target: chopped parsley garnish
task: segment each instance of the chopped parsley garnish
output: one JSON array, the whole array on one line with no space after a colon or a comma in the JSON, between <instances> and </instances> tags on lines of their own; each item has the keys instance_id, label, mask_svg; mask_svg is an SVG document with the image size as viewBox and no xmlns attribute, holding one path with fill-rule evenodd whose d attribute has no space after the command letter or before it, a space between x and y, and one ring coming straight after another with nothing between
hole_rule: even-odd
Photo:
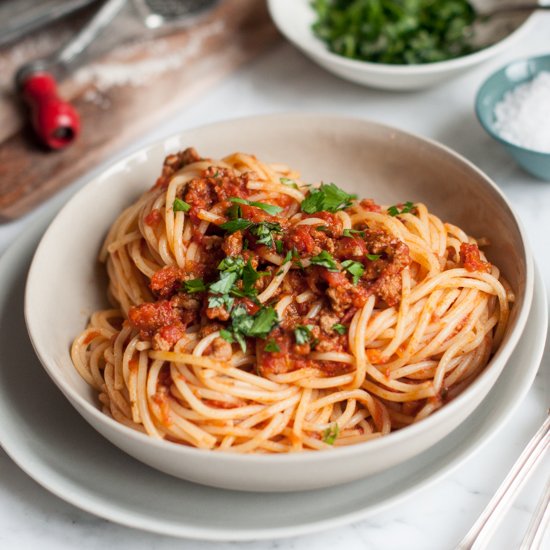
<instances>
[{"instance_id":1,"label":"chopped parsley garnish","mask_svg":"<svg viewBox=\"0 0 550 550\"><path fill-rule=\"evenodd\" d=\"M300 256L296 248L293 248L292 251L292 258L295 263L302 269L304 269L303 265L301 261Z\"/></svg>"},{"instance_id":2,"label":"chopped parsley garnish","mask_svg":"<svg viewBox=\"0 0 550 550\"><path fill-rule=\"evenodd\" d=\"M244 260L241 256L228 256L222 260L218 266L218 270L222 271L235 272L241 273L245 265Z\"/></svg>"},{"instance_id":3,"label":"chopped parsley garnish","mask_svg":"<svg viewBox=\"0 0 550 550\"><path fill-rule=\"evenodd\" d=\"M283 245L277 245L277 241L273 238L273 233L282 233L282 229L279 223L275 222L268 222L264 221L256 223L242 218L236 218L222 224L219 227L227 232L232 233L239 231L249 230L251 234L255 237L258 244L264 244L269 247Z\"/></svg>"},{"instance_id":4,"label":"chopped parsley garnish","mask_svg":"<svg viewBox=\"0 0 550 550\"><path fill-rule=\"evenodd\" d=\"M337 323L332 326L332 330L333 330L339 334L342 335L346 334L347 330L347 327L340 323Z\"/></svg>"},{"instance_id":5,"label":"chopped parsley garnish","mask_svg":"<svg viewBox=\"0 0 550 550\"><path fill-rule=\"evenodd\" d=\"M352 237L355 235L359 235L357 236L363 237L365 236L365 232L364 230L344 229L343 232L343 236L346 237Z\"/></svg>"},{"instance_id":6,"label":"chopped parsley garnish","mask_svg":"<svg viewBox=\"0 0 550 550\"><path fill-rule=\"evenodd\" d=\"M246 344L245 337L255 337L265 339L270 332L278 323L278 317L276 311L271 307L263 307L254 315L250 315L242 304L235 307L231 315L232 323L232 333L235 339L240 345L243 351L246 352Z\"/></svg>"},{"instance_id":7,"label":"chopped parsley garnish","mask_svg":"<svg viewBox=\"0 0 550 550\"><path fill-rule=\"evenodd\" d=\"M268 340L264 348L264 351L271 353L275 353L280 352L280 347L276 342L274 339L269 339L271 340Z\"/></svg>"},{"instance_id":8,"label":"chopped parsley garnish","mask_svg":"<svg viewBox=\"0 0 550 550\"><path fill-rule=\"evenodd\" d=\"M267 222L261 222L253 224L250 228L250 232L256 239L257 244L263 244L269 247L272 247L274 243L273 233L282 233L282 229L279 223Z\"/></svg>"},{"instance_id":9,"label":"chopped parsley garnish","mask_svg":"<svg viewBox=\"0 0 550 550\"><path fill-rule=\"evenodd\" d=\"M232 289L236 281L241 277L245 266L243 258L239 256L237 257L228 256L222 260L218 266L218 268L221 272L219 280L213 283L209 287L209 291L214 294L227 295ZM209 305L209 307L220 307L224 304L216 304L215 306Z\"/></svg>"},{"instance_id":10,"label":"chopped parsley garnish","mask_svg":"<svg viewBox=\"0 0 550 550\"><path fill-rule=\"evenodd\" d=\"M473 38L475 34L472 28L476 17L476 11L469 0L312 0L311 5L317 16L312 28L315 35L324 42L330 51L347 58L385 64L415 64L436 62L463 56L479 49Z\"/></svg>"},{"instance_id":11,"label":"chopped parsley garnish","mask_svg":"<svg viewBox=\"0 0 550 550\"><path fill-rule=\"evenodd\" d=\"M228 271L222 273L219 280L211 284L209 288L210 292L216 294L228 294L232 288L234 284L238 278L238 273L234 271L232 272Z\"/></svg>"},{"instance_id":12,"label":"chopped parsley garnish","mask_svg":"<svg viewBox=\"0 0 550 550\"><path fill-rule=\"evenodd\" d=\"M357 196L348 194L333 183L326 184L322 183L319 188L314 188L310 190L308 196L301 202L301 210L306 213L310 214L322 211L335 212L350 207Z\"/></svg>"},{"instance_id":13,"label":"chopped parsley garnish","mask_svg":"<svg viewBox=\"0 0 550 550\"><path fill-rule=\"evenodd\" d=\"M331 254L324 250L319 254L310 259L311 264L318 265L326 268L330 271L335 272L339 271L339 270L333 257Z\"/></svg>"},{"instance_id":14,"label":"chopped parsley garnish","mask_svg":"<svg viewBox=\"0 0 550 550\"><path fill-rule=\"evenodd\" d=\"M234 297L227 294L211 296L208 299L208 308L224 307L229 311L233 307L234 301Z\"/></svg>"},{"instance_id":15,"label":"chopped parsley garnish","mask_svg":"<svg viewBox=\"0 0 550 550\"><path fill-rule=\"evenodd\" d=\"M308 343L312 338L312 332L311 332L314 327L313 325L298 325L294 330L295 340L296 338L296 343L300 345Z\"/></svg>"},{"instance_id":16,"label":"chopped parsley garnish","mask_svg":"<svg viewBox=\"0 0 550 550\"><path fill-rule=\"evenodd\" d=\"M219 227L229 232L229 233L233 233L237 231L247 229L253 225L253 222L240 218L236 218L238 219L231 220L220 225Z\"/></svg>"},{"instance_id":17,"label":"chopped parsley garnish","mask_svg":"<svg viewBox=\"0 0 550 550\"><path fill-rule=\"evenodd\" d=\"M247 205L259 208L269 214L273 216L283 211L283 208L279 206L264 203L260 202L251 201L243 199L236 197L232 197L228 199L234 203Z\"/></svg>"},{"instance_id":18,"label":"chopped parsley garnish","mask_svg":"<svg viewBox=\"0 0 550 550\"><path fill-rule=\"evenodd\" d=\"M236 341L235 340L232 334L229 330L223 329L221 329L220 332L220 337L225 340L229 343L233 343Z\"/></svg>"},{"instance_id":19,"label":"chopped parsley garnish","mask_svg":"<svg viewBox=\"0 0 550 550\"><path fill-rule=\"evenodd\" d=\"M247 336L265 338L271 331L278 322L278 317L277 313L273 307L263 307L256 315L252 317L253 322L247 332Z\"/></svg>"},{"instance_id":20,"label":"chopped parsley garnish","mask_svg":"<svg viewBox=\"0 0 550 550\"><path fill-rule=\"evenodd\" d=\"M191 205L181 199L177 198L175 200L174 198L172 209L173 207L173 211L180 211L187 212L191 209Z\"/></svg>"},{"instance_id":21,"label":"chopped parsley garnish","mask_svg":"<svg viewBox=\"0 0 550 550\"><path fill-rule=\"evenodd\" d=\"M280 255L283 251L283 244L282 240L276 240L275 243L276 252Z\"/></svg>"},{"instance_id":22,"label":"chopped parsley garnish","mask_svg":"<svg viewBox=\"0 0 550 550\"><path fill-rule=\"evenodd\" d=\"M299 189L299 187L297 183L293 180L289 178L283 177L281 177L280 180L281 183L285 185L287 185L295 189Z\"/></svg>"},{"instance_id":23,"label":"chopped parsley garnish","mask_svg":"<svg viewBox=\"0 0 550 550\"><path fill-rule=\"evenodd\" d=\"M347 260L341 263L343 268L349 272L353 277L353 284L356 285L363 274L365 270L364 266L360 263L352 260Z\"/></svg>"},{"instance_id":24,"label":"chopped parsley garnish","mask_svg":"<svg viewBox=\"0 0 550 550\"><path fill-rule=\"evenodd\" d=\"M285 256L283 260L282 265L284 265L290 261L292 257L292 252L289 250Z\"/></svg>"},{"instance_id":25,"label":"chopped parsley garnish","mask_svg":"<svg viewBox=\"0 0 550 550\"><path fill-rule=\"evenodd\" d=\"M400 214L403 214L412 212L415 208L415 206L413 202L407 201L403 206L401 211L397 205L390 206L387 210L387 213L391 216L396 216Z\"/></svg>"},{"instance_id":26,"label":"chopped parsley garnish","mask_svg":"<svg viewBox=\"0 0 550 550\"><path fill-rule=\"evenodd\" d=\"M334 423L323 431L323 442L324 442L330 445L333 445L339 434L339 427L337 423Z\"/></svg>"},{"instance_id":27,"label":"chopped parsley garnish","mask_svg":"<svg viewBox=\"0 0 550 550\"><path fill-rule=\"evenodd\" d=\"M256 294L256 290L254 286L257 280L263 276L269 274L266 272L260 272L256 271L252 265L249 259L242 272L243 290L244 294L249 296Z\"/></svg>"},{"instance_id":28,"label":"chopped parsley garnish","mask_svg":"<svg viewBox=\"0 0 550 550\"><path fill-rule=\"evenodd\" d=\"M199 278L195 279L189 280L183 282L183 287L186 292L191 293L201 292L206 291L206 286L203 280Z\"/></svg>"},{"instance_id":29,"label":"chopped parsley garnish","mask_svg":"<svg viewBox=\"0 0 550 550\"><path fill-rule=\"evenodd\" d=\"M367 258L372 261L376 261L376 260L380 259L381 255L379 254L367 254Z\"/></svg>"}]
</instances>

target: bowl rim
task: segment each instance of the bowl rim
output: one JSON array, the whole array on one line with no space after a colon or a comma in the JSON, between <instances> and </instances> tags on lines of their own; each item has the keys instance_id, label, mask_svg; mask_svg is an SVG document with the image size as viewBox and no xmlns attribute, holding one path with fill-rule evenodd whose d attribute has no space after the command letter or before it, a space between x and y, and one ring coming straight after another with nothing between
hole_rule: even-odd
<instances>
[{"instance_id":1,"label":"bowl rim","mask_svg":"<svg viewBox=\"0 0 550 550\"><path fill-rule=\"evenodd\" d=\"M363 72L376 72L383 75L428 75L443 71L464 68L495 56L503 49L515 41L531 27L535 20L536 13L532 13L515 29L509 34L500 40L484 48L466 55L442 61L412 65L379 63L352 59L334 53L327 49L321 41L308 29L315 40L316 46L311 45L302 34L292 32L283 17L279 17L279 0L268 0L269 13L277 28L289 41L302 50L328 63L338 64L348 69ZM298 0L292 0L291 6L298 6Z\"/></svg>"},{"instance_id":2,"label":"bowl rim","mask_svg":"<svg viewBox=\"0 0 550 550\"><path fill-rule=\"evenodd\" d=\"M532 154L541 158L550 160L550 152L545 152L527 148L509 141L503 137L486 121L486 117L481 114L481 105L488 88L495 79L502 74L504 74L512 67L516 65L523 65L530 62L544 59L550 61L550 54L536 55L518 58L503 65L490 74L483 82L479 88L476 94L474 103L476 116L480 124L488 134L498 142L519 152ZM543 70L537 70L530 78L522 82L517 82L502 90L504 95L524 83L529 82L538 74ZM495 102L492 106L494 112Z\"/></svg>"},{"instance_id":3,"label":"bowl rim","mask_svg":"<svg viewBox=\"0 0 550 550\"><path fill-rule=\"evenodd\" d=\"M259 463L265 465L289 464L312 461L318 463L340 458L344 459L365 453L382 451L393 445L403 445L408 440L453 416L453 412L470 399L480 381L492 375L490 367L496 363L499 371L488 392L500 374L523 333L531 307L534 289L534 263L525 228L504 194L492 180L470 161L450 148L434 140L384 124L370 120L329 114L287 112L262 115L255 115L223 120L185 129L144 145L107 163L105 168L99 172L94 171L84 181L83 185L64 205L55 216L41 238L30 266L25 287L24 314L28 335L38 359L52 380L77 410L82 409L112 433L116 432L119 437L170 453L175 453L183 458L187 456L199 457L204 460L234 463ZM263 127L270 127L269 121L281 119L300 124L322 121L328 125L335 122L364 125L399 134L431 146L468 168L498 195L514 221L523 245L525 261L525 291L523 303L516 317L514 327L508 335L505 346L500 346L475 381L454 399L421 421L376 439L343 447L336 447L324 452L311 452L268 454L240 454L223 451L210 451L154 438L123 425L101 411L95 402L82 396L43 358L33 334L32 304L33 280L39 275L38 260L53 228L62 222L65 213L71 209L73 204L114 175L125 170L127 164L147 158L147 153L155 149L164 150L181 142L181 137L197 130L205 130L257 121L263 121Z\"/></svg>"}]
</instances>

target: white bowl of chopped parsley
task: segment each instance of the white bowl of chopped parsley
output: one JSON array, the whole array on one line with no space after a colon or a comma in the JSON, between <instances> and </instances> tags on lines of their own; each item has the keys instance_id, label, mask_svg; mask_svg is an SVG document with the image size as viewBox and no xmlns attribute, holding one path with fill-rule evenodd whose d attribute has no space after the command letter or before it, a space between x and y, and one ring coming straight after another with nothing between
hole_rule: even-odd
<instances>
[{"instance_id":1,"label":"white bowl of chopped parsley","mask_svg":"<svg viewBox=\"0 0 550 550\"><path fill-rule=\"evenodd\" d=\"M497 55L528 33L532 19L527 13L517 13L482 24L477 23L476 13L486 12L499 4L499 0L378 0L268 0L271 15L277 27L290 41L320 65L336 75L359 84L382 89L405 90L420 89L441 83Z\"/></svg>"}]
</instances>

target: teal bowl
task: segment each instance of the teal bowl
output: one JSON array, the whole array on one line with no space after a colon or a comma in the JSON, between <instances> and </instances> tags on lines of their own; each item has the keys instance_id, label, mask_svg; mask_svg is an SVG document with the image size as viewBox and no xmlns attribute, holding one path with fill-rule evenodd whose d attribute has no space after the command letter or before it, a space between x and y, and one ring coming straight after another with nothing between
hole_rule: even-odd
<instances>
[{"instance_id":1,"label":"teal bowl","mask_svg":"<svg viewBox=\"0 0 550 550\"><path fill-rule=\"evenodd\" d=\"M479 121L483 127L492 137L503 145L509 153L523 169L541 180L550 181L550 153L539 152L522 147L509 142L500 136L494 126L495 122L494 109L496 104L500 102L506 93L519 85L531 81L539 72L550 71L550 55L544 55L515 61L508 64L490 76L479 89L476 99L476 113Z\"/></svg>"}]
</instances>

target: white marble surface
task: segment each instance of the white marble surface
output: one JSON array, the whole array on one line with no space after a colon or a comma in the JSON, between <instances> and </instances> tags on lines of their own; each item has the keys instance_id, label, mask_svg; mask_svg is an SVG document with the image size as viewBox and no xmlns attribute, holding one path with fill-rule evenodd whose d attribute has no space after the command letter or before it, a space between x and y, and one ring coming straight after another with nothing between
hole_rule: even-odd
<instances>
[{"instance_id":1,"label":"white marble surface","mask_svg":"<svg viewBox=\"0 0 550 550\"><path fill-rule=\"evenodd\" d=\"M475 520L544 417L550 402L550 351L548 347L534 386L518 411L488 443L443 480L421 490L415 497L359 523L299 538L245 543L212 543L174 539L125 528L85 513L50 494L27 476L0 450L0 549L42 549L196 549L203 550L241 548L252 550L371 549L443 550L452 548ZM524 222L546 283L550 288L550 183L542 183L523 173L483 131L475 119L473 103L476 90L487 75L507 60L530 54L550 53L550 15L540 14L534 32L527 41L493 62L437 89L411 93L392 93L369 90L337 79L321 70L287 44L279 46L188 107L175 114L170 121L132 145L131 149L179 130L221 119L260 113L289 111L333 113L376 120L441 141L468 157L496 181L510 199ZM493 540L491 549L517 549L543 486L550 475L550 461L545 461L524 489ZM14 222L0 226L0 252L4 250L33 219L34 213ZM550 537L547 533L546 548L550 548Z\"/></svg>"}]
</instances>

